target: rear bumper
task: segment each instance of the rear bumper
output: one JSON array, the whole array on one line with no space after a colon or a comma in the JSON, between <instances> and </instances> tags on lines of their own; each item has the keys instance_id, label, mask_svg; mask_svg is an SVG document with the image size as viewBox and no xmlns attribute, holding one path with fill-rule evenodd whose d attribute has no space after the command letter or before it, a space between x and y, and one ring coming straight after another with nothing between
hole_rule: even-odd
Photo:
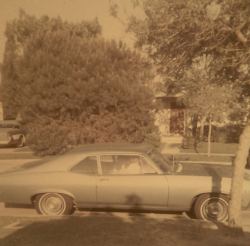
<instances>
[{"instance_id":1,"label":"rear bumper","mask_svg":"<svg viewBox=\"0 0 250 246\"><path fill-rule=\"evenodd\" d=\"M0 146L4 147L7 146L5 147L9 146L7 147L11 146L15 146L18 145L19 141L19 139L11 139L9 140L0 140Z\"/></svg>"}]
</instances>

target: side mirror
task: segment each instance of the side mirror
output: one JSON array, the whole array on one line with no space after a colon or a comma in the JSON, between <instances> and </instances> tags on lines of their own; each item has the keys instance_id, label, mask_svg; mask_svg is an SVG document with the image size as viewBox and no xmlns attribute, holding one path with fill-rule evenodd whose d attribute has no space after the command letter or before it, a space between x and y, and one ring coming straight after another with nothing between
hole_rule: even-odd
<instances>
[{"instance_id":1,"label":"side mirror","mask_svg":"<svg viewBox=\"0 0 250 246\"><path fill-rule=\"evenodd\" d=\"M176 173L180 173L183 169L183 165L180 163L176 163L174 166L173 171Z\"/></svg>"}]
</instances>

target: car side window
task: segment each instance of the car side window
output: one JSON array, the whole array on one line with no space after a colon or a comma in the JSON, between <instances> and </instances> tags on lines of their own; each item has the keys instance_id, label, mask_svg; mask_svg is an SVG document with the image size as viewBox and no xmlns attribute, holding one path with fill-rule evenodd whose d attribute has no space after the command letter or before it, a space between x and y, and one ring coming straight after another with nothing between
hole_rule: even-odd
<instances>
[{"instance_id":1,"label":"car side window","mask_svg":"<svg viewBox=\"0 0 250 246\"><path fill-rule=\"evenodd\" d=\"M139 157L134 155L103 155L105 156L101 156L101 163L102 171L103 175L135 175L142 174L141 166L140 164Z\"/></svg>"},{"instance_id":2,"label":"car side window","mask_svg":"<svg viewBox=\"0 0 250 246\"><path fill-rule=\"evenodd\" d=\"M103 155L105 156L101 156L101 163L102 173L106 175L112 174L115 169L115 156L109 155Z\"/></svg>"},{"instance_id":3,"label":"car side window","mask_svg":"<svg viewBox=\"0 0 250 246\"><path fill-rule=\"evenodd\" d=\"M155 168L150 165L146 160L147 159L142 158L140 159L141 161L143 174L156 174L158 173Z\"/></svg>"},{"instance_id":4,"label":"car side window","mask_svg":"<svg viewBox=\"0 0 250 246\"><path fill-rule=\"evenodd\" d=\"M73 172L80 173L90 175L96 175L98 174L97 161L97 157L95 156L88 156L77 164L70 170Z\"/></svg>"}]
</instances>

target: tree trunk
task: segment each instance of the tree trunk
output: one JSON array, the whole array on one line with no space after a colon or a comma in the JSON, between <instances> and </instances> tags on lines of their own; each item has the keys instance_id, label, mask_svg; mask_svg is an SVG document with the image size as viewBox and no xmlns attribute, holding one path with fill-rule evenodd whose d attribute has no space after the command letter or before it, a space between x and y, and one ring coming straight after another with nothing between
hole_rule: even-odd
<instances>
[{"instance_id":1,"label":"tree trunk","mask_svg":"<svg viewBox=\"0 0 250 246\"><path fill-rule=\"evenodd\" d=\"M242 191L243 187L244 175L245 166L246 164L250 146L250 122L248 122L248 123L240 137L240 140L234 163L232 180L231 189L231 197L229 205L229 221L228 223L230 227L235 227L233 228L242 227L241 216Z\"/></svg>"},{"instance_id":2,"label":"tree trunk","mask_svg":"<svg viewBox=\"0 0 250 246\"><path fill-rule=\"evenodd\" d=\"M193 115L192 124L192 134L194 141L193 146L196 153L198 153L197 146L198 148L198 142L197 131L198 119L198 115L196 114Z\"/></svg>"},{"instance_id":3,"label":"tree trunk","mask_svg":"<svg viewBox=\"0 0 250 246\"><path fill-rule=\"evenodd\" d=\"M206 117L202 117L200 124L200 140L202 141L204 137L204 128L206 120L207 117L205 116Z\"/></svg>"},{"instance_id":4,"label":"tree trunk","mask_svg":"<svg viewBox=\"0 0 250 246\"><path fill-rule=\"evenodd\" d=\"M196 114L194 114L192 120L192 134L195 139L197 136L197 129L198 119L198 115Z\"/></svg>"},{"instance_id":5,"label":"tree trunk","mask_svg":"<svg viewBox=\"0 0 250 246\"><path fill-rule=\"evenodd\" d=\"M210 115L209 120L209 125L208 140L208 144L207 155L210 156L211 152L211 141L212 127L212 119Z\"/></svg>"},{"instance_id":6,"label":"tree trunk","mask_svg":"<svg viewBox=\"0 0 250 246\"><path fill-rule=\"evenodd\" d=\"M184 127L183 134L184 136L187 135L187 128L188 130L187 125L187 111L188 110L184 109Z\"/></svg>"}]
</instances>

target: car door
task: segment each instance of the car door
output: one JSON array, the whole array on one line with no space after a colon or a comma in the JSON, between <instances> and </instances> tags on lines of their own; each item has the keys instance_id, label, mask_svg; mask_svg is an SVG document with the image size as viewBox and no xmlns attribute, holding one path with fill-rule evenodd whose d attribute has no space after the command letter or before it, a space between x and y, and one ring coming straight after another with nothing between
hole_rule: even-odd
<instances>
[{"instance_id":1,"label":"car door","mask_svg":"<svg viewBox=\"0 0 250 246\"><path fill-rule=\"evenodd\" d=\"M70 172L70 176L67 176L71 179L69 180L64 180L67 190L69 190L75 197L76 202L79 207L92 207L96 205L96 194L98 171L97 156L87 156L73 166L69 172Z\"/></svg>"},{"instance_id":2,"label":"car door","mask_svg":"<svg viewBox=\"0 0 250 246\"><path fill-rule=\"evenodd\" d=\"M114 155L104 155L100 156L100 162L102 175L99 178L97 185L97 200L99 205L107 207L124 208L133 208L156 209L165 208L167 204L168 192L168 186L167 179L157 171L153 165L147 161L145 157L137 155L112 154Z\"/></svg>"}]
</instances>

